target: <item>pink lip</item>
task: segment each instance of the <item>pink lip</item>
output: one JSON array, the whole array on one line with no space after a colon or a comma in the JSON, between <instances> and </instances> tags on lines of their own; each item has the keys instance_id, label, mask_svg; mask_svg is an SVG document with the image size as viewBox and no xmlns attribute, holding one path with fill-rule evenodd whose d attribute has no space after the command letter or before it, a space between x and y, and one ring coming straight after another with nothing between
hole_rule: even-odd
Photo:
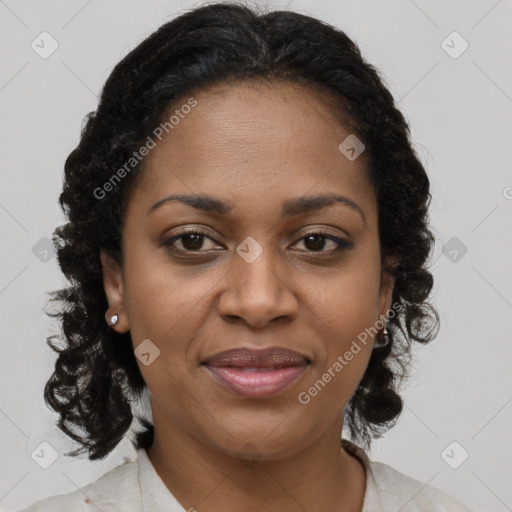
<instances>
[{"instance_id":1,"label":"pink lip","mask_svg":"<svg viewBox=\"0 0 512 512\"><path fill-rule=\"evenodd\" d=\"M244 397L259 398L263 398L273 396L283 391L297 381L306 369L308 364L296 366L288 366L277 369L264 368L262 367L247 368L228 366L212 366L205 363L205 367L216 381L228 389Z\"/></svg>"},{"instance_id":2,"label":"pink lip","mask_svg":"<svg viewBox=\"0 0 512 512\"><path fill-rule=\"evenodd\" d=\"M225 350L210 357L202 363L207 364L211 366L222 367L232 366L237 367L263 367L302 366L310 361L304 355L292 350L278 346L261 349L254 349L247 347L242 347Z\"/></svg>"}]
</instances>

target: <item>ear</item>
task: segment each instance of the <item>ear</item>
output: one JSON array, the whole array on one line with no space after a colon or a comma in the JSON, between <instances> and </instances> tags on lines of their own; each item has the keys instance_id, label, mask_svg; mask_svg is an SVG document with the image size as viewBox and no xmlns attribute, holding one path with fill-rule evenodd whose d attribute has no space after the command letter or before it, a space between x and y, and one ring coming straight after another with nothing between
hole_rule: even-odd
<instances>
[{"instance_id":1,"label":"ear","mask_svg":"<svg viewBox=\"0 0 512 512\"><path fill-rule=\"evenodd\" d=\"M383 267L381 277L381 284L379 302L379 317L387 319L388 317L388 313L391 307L392 297L395 282L395 278ZM398 264L398 260L395 258L389 258L386 262L388 267L395 268Z\"/></svg>"},{"instance_id":2,"label":"ear","mask_svg":"<svg viewBox=\"0 0 512 512\"><path fill-rule=\"evenodd\" d=\"M102 266L104 291L106 295L109 307L105 314L105 320L109 326L111 323L111 318L114 314L118 316L118 320L116 324L111 327L118 333L126 333L129 329L129 324L124 301L124 296L123 279L121 269L119 265L112 257L102 250L100 252L100 258Z\"/></svg>"}]
</instances>

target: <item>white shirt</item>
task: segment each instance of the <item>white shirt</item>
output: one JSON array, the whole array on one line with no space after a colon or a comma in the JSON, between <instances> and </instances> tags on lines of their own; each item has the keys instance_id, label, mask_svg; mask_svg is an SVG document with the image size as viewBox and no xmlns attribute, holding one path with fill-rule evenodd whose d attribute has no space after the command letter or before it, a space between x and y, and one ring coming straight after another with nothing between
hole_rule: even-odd
<instances>
[{"instance_id":1,"label":"white shirt","mask_svg":"<svg viewBox=\"0 0 512 512\"><path fill-rule=\"evenodd\" d=\"M125 462L111 470L93 482L80 489L67 494L47 497L18 512L98 512L98 508L103 512L187 512L175 498L158 475L144 449L139 449L135 460ZM365 467L367 477L363 508L362 512L473 512L454 498L430 485L426 485L396 470L387 464L371 461L363 450L344 438L342 443L345 450L359 459Z\"/></svg>"}]
</instances>

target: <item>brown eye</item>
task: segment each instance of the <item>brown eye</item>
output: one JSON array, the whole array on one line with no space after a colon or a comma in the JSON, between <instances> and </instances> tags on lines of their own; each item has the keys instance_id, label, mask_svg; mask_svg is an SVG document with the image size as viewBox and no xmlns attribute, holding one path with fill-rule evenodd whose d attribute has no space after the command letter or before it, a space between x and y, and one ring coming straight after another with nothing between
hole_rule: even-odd
<instances>
[{"instance_id":1,"label":"brown eye","mask_svg":"<svg viewBox=\"0 0 512 512\"><path fill-rule=\"evenodd\" d=\"M188 250L199 250L202 248L204 241L204 235L193 233L189 234L183 235L180 238L183 247Z\"/></svg>"},{"instance_id":2,"label":"brown eye","mask_svg":"<svg viewBox=\"0 0 512 512\"><path fill-rule=\"evenodd\" d=\"M312 234L304 237L304 243L307 249L315 251L321 251L325 247L327 240L325 236L318 234Z\"/></svg>"},{"instance_id":3,"label":"brown eye","mask_svg":"<svg viewBox=\"0 0 512 512\"><path fill-rule=\"evenodd\" d=\"M198 231L194 231L184 231L164 241L162 244L169 247L173 250L184 252L189 252L200 251L203 247L205 239L210 239L208 240L215 241L205 233ZM175 242L180 241L182 247L176 247Z\"/></svg>"},{"instance_id":4,"label":"brown eye","mask_svg":"<svg viewBox=\"0 0 512 512\"><path fill-rule=\"evenodd\" d=\"M306 248L306 252L317 253L333 253L352 248L354 244L349 241L324 232L312 232L303 236L299 241L303 241ZM205 239L216 242L209 234L195 230L183 231L162 242L173 251L184 253L191 252L209 252L204 247ZM182 247L176 245L178 241ZM332 247L329 250L329 241ZM327 246L328 250L324 250Z\"/></svg>"},{"instance_id":5,"label":"brown eye","mask_svg":"<svg viewBox=\"0 0 512 512\"><path fill-rule=\"evenodd\" d=\"M336 252L345 249L349 249L353 247L353 244L347 240L336 237L328 233L320 232L313 232L307 234L300 239L309 251L323 253ZM334 247L330 250L323 250L326 246L329 240Z\"/></svg>"}]
</instances>

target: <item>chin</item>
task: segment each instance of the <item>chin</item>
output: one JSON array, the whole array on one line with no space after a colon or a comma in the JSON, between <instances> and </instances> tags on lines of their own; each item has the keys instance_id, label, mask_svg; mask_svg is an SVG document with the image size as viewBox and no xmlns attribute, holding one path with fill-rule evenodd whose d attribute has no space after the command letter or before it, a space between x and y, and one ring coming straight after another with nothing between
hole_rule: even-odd
<instances>
[{"instance_id":1,"label":"chin","mask_svg":"<svg viewBox=\"0 0 512 512\"><path fill-rule=\"evenodd\" d=\"M227 455L246 460L277 460L285 458L299 452L304 446L304 440L305 434L301 436L296 430L288 431L284 432L275 428L279 423L279 421L271 424L267 423L259 426L253 424L250 428L244 428L239 425L232 427L229 425L224 426L226 430L218 433L220 437L215 436L209 438L215 449L223 452Z\"/></svg>"}]
</instances>

